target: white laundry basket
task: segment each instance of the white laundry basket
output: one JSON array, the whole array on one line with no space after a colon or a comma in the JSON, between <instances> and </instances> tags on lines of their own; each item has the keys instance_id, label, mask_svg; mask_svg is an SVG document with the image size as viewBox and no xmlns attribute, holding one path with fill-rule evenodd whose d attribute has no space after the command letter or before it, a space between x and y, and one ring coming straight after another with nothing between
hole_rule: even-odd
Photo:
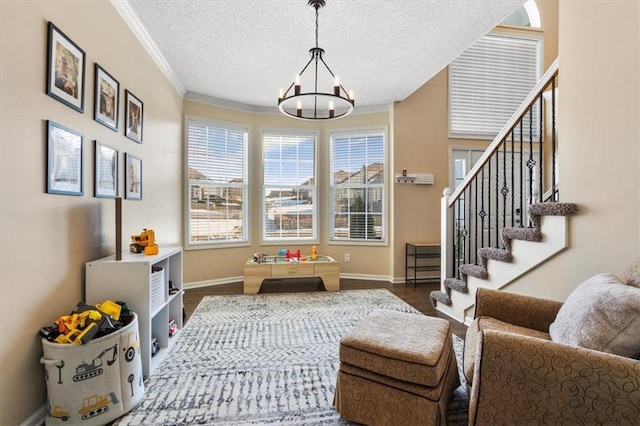
<instances>
[{"instance_id":1,"label":"white laundry basket","mask_svg":"<svg viewBox=\"0 0 640 426\"><path fill-rule=\"evenodd\" d=\"M45 420L46 425L80 424L89 426L107 424L128 412L138 404L144 396L144 387L137 316L134 314L133 320L120 330L82 345L52 343L42 338L43 354L41 361L45 368L48 404L48 415Z\"/></svg>"}]
</instances>

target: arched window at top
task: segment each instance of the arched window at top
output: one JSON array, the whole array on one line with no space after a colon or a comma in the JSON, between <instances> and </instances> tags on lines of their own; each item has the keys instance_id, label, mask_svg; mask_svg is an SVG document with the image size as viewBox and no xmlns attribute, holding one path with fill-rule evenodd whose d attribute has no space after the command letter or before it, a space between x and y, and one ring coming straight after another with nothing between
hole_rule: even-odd
<instances>
[{"instance_id":1,"label":"arched window at top","mask_svg":"<svg viewBox=\"0 0 640 426\"><path fill-rule=\"evenodd\" d=\"M540 13L534 0L529 0L501 23L508 25L527 27L540 28L541 26Z\"/></svg>"}]
</instances>

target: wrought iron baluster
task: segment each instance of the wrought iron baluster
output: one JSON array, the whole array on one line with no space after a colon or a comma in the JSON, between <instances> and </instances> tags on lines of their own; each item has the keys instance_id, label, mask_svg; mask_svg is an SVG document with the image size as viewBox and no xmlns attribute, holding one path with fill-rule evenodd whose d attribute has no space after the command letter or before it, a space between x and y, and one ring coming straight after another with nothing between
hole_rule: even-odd
<instances>
[{"instance_id":1,"label":"wrought iron baluster","mask_svg":"<svg viewBox=\"0 0 640 426\"><path fill-rule=\"evenodd\" d=\"M514 153L515 145L515 130L512 130L511 133L511 226L514 227L515 225L515 151Z\"/></svg>"},{"instance_id":2,"label":"wrought iron baluster","mask_svg":"<svg viewBox=\"0 0 640 426\"><path fill-rule=\"evenodd\" d=\"M556 131L555 98L556 92L555 88L556 78L554 75L551 80L552 90L551 95L552 101L551 122L552 154L551 168L552 167L551 176L552 184L551 182L552 197L552 201L559 201L559 195L556 190Z\"/></svg>"},{"instance_id":3,"label":"wrought iron baluster","mask_svg":"<svg viewBox=\"0 0 640 426\"><path fill-rule=\"evenodd\" d=\"M529 178L529 201L527 207L534 203L533 196L533 169L535 166L535 161L533 157L533 125L532 108L530 107L528 111L529 117L529 159L527 163ZM528 226L533 225L529 219Z\"/></svg>"},{"instance_id":4,"label":"wrought iron baluster","mask_svg":"<svg viewBox=\"0 0 640 426\"><path fill-rule=\"evenodd\" d=\"M475 250L471 254L475 257L473 258L477 257L478 240L478 232L479 224L477 218L478 217L474 217L474 236L475 234L474 243L474 248ZM478 211L478 181L477 176L474 180L475 188L475 202L474 206L476 211ZM469 263L472 263L472 258L470 255L469 259Z\"/></svg>"},{"instance_id":5,"label":"wrought iron baluster","mask_svg":"<svg viewBox=\"0 0 640 426\"><path fill-rule=\"evenodd\" d=\"M451 250L451 277L459 278L457 271L457 263L458 261L456 255L455 239L457 222L456 215L456 208L454 203L453 210L453 219L451 222L451 235L455 237L452 239Z\"/></svg>"},{"instance_id":6,"label":"wrought iron baluster","mask_svg":"<svg viewBox=\"0 0 640 426\"><path fill-rule=\"evenodd\" d=\"M520 189L520 227L524 226L524 219L525 215L524 204L524 196L523 191L525 183L524 180L524 175L523 171L524 167L523 146L523 119L521 119L519 123L520 131L520 156L519 161L520 177L520 181L519 185Z\"/></svg>"},{"instance_id":7,"label":"wrought iron baluster","mask_svg":"<svg viewBox=\"0 0 640 426\"><path fill-rule=\"evenodd\" d=\"M484 242L484 228L485 230L484 220L486 216L486 212L484 209L484 172L485 168L484 165L481 169L481 208L478 214L479 214L481 220L480 229L480 247L485 247ZM477 252L475 255L475 259L474 263L477 264Z\"/></svg>"},{"instance_id":8,"label":"wrought iron baluster","mask_svg":"<svg viewBox=\"0 0 640 426\"><path fill-rule=\"evenodd\" d=\"M543 116L543 96L540 92L539 99L539 159L539 163L538 167L539 173L539 192L540 196L539 200L543 201L544 192L543 177L543 131L544 133L543 124L544 123Z\"/></svg>"},{"instance_id":9,"label":"wrought iron baluster","mask_svg":"<svg viewBox=\"0 0 640 426\"><path fill-rule=\"evenodd\" d=\"M465 191L467 191L465 198L467 206L467 210L468 214L464 217L466 221L467 216L469 221L465 230L466 234L465 236L467 240L467 254L465 258L467 264L471 256L471 232L470 234L472 217L471 210L471 201L472 197L471 194L472 190L472 186L470 184Z\"/></svg>"},{"instance_id":10,"label":"wrought iron baluster","mask_svg":"<svg viewBox=\"0 0 640 426\"><path fill-rule=\"evenodd\" d=\"M487 247L491 247L491 193L492 189L491 180L491 157L487 163L488 168L487 171ZM484 244L481 246L484 247Z\"/></svg>"}]
</instances>

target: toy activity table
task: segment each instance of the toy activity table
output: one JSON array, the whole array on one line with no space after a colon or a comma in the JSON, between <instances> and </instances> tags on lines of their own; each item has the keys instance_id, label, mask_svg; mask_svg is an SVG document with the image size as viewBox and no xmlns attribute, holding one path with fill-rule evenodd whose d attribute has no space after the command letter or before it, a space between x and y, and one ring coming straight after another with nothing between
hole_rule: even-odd
<instances>
[{"instance_id":1,"label":"toy activity table","mask_svg":"<svg viewBox=\"0 0 640 426\"><path fill-rule=\"evenodd\" d=\"M323 256L319 255L314 259L308 258L296 262L292 262L284 256L263 256L260 262L253 256L244 264L244 284L243 288L244 294L257 294L264 279L271 278L287 278L318 277L322 279L324 286L327 291L335 291L339 290L339 263L329 256Z\"/></svg>"}]
</instances>

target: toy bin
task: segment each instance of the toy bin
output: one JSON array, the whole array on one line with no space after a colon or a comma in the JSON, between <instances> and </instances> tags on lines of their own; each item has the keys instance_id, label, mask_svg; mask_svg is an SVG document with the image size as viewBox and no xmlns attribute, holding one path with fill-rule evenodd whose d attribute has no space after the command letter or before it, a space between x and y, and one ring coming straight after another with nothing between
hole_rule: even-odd
<instances>
[{"instance_id":1,"label":"toy bin","mask_svg":"<svg viewBox=\"0 0 640 426\"><path fill-rule=\"evenodd\" d=\"M134 314L133 320L121 329L103 337L95 339L82 345L52 343L42 338L43 356L40 361L44 365L47 390L48 414L45 421L46 425L80 424L88 426L107 424L128 412L138 404L144 396L144 387L137 316Z\"/></svg>"}]
</instances>

